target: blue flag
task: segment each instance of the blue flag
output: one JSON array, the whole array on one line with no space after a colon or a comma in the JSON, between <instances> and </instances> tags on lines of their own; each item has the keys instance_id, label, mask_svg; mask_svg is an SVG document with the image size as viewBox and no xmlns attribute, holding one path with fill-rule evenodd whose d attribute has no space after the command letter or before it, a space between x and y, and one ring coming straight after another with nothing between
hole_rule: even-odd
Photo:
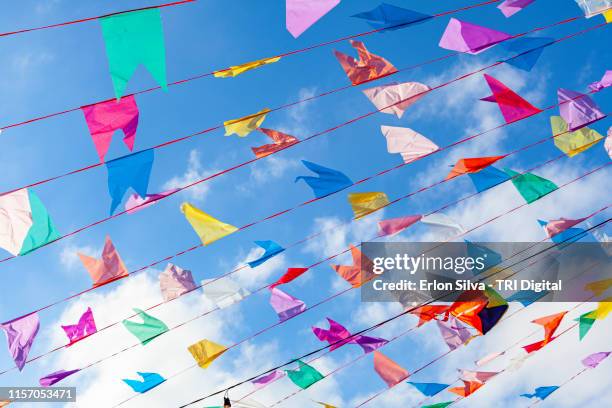
<instances>
[{"instance_id":1,"label":"blue flag","mask_svg":"<svg viewBox=\"0 0 612 408\"><path fill-rule=\"evenodd\" d=\"M520 302L524 307L528 306L544 296L550 292L546 291L537 292L529 290L522 290L514 293L506 299L509 302Z\"/></svg>"},{"instance_id":2,"label":"blue flag","mask_svg":"<svg viewBox=\"0 0 612 408\"><path fill-rule=\"evenodd\" d=\"M445 389L450 386L448 384L434 383L424 383L406 382L413 386L418 390L424 395L429 397L434 396L439 393Z\"/></svg>"},{"instance_id":3,"label":"blue flag","mask_svg":"<svg viewBox=\"0 0 612 408\"><path fill-rule=\"evenodd\" d=\"M122 380L135 391L139 393L144 393L149 390L159 385L166 380L160 375L156 373L136 372L143 380L143 381L127 379Z\"/></svg>"},{"instance_id":4,"label":"blue flag","mask_svg":"<svg viewBox=\"0 0 612 408\"><path fill-rule=\"evenodd\" d=\"M502 43L501 46L510 52L518 54L516 56L503 62L525 71L530 71L537 62L546 46L550 45L555 41L551 38L541 37L522 37L514 40Z\"/></svg>"},{"instance_id":5,"label":"blue flag","mask_svg":"<svg viewBox=\"0 0 612 408\"><path fill-rule=\"evenodd\" d=\"M106 166L108 171L108 185L109 191L112 201L110 209L111 216L122 200L126 192L131 188L142 197L146 197L152 167L154 159L154 149L148 149L143 151L125 156L106 162Z\"/></svg>"},{"instance_id":6,"label":"blue flag","mask_svg":"<svg viewBox=\"0 0 612 408\"><path fill-rule=\"evenodd\" d=\"M359 18L367 20L369 25L375 29L381 29L380 33L387 31L401 29L407 27L408 25L421 23L432 18L432 16L411 10L384 3L383 3L372 10L366 12L362 12L354 15L351 17Z\"/></svg>"},{"instance_id":7,"label":"blue flag","mask_svg":"<svg viewBox=\"0 0 612 408\"><path fill-rule=\"evenodd\" d=\"M547 397L559 388L559 386L545 386L541 387L536 388L534 393L532 394L521 394L520 396L528 398L534 398L534 397L538 398L542 400L546 399Z\"/></svg>"},{"instance_id":8,"label":"blue flag","mask_svg":"<svg viewBox=\"0 0 612 408\"><path fill-rule=\"evenodd\" d=\"M295 182L302 179L311 187L316 198L321 198L351 186L354 183L343 173L333 169L324 167L308 161L302 160L302 163L310 170L318 175L320 177L304 176L300 176L296 177Z\"/></svg>"},{"instance_id":9,"label":"blue flag","mask_svg":"<svg viewBox=\"0 0 612 408\"><path fill-rule=\"evenodd\" d=\"M471 242L467 240L464 240L467 246L467 253L469 257L475 258L483 258L484 268L480 269L473 269L474 275L478 275L495 266L502 262L502 256L498 253L485 246L476 244Z\"/></svg>"},{"instance_id":10,"label":"blue flag","mask_svg":"<svg viewBox=\"0 0 612 408\"><path fill-rule=\"evenodd\" d=\"M495 186L504 182L510 179L510 176L503 171L492 166L488 166L483 169L475 173L469 173L468 175L470 178L476 189L479 193L484 191Z\"/></svg>"},{"instance_id":11,"label":"blue flag","mask_svg":"<svg viewBox=\"0 0 612 408\"><path fill-rule=\"evenodd\" d=\"M264 241L255 241L255 244L264 249L265 251L263 255L259 258L253 261L247 262L250 267L254 268L262 264L271 258L277 255L285 250L285 249L275 242L270 240Z\"/></svg>"}]
</instances>

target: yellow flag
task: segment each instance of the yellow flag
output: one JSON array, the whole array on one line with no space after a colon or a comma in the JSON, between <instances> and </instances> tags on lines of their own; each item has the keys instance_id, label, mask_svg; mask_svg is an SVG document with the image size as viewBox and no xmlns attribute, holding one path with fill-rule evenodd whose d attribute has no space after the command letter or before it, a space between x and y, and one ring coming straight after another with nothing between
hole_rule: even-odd
<instances>
[{"instance_id":1,"label":"yellow flag","mask_svg":"<svg viewBox=\"0 0 612 408\"><path fill-rule=\"evenodd\" d=\"M551 123L553 135L560 135L554 137L554 142L555 146L565 153L568 157L572 157L588 149L604 138L603 136L596 131L589 128L585 127L573 132L567 132L568 126L562 117L558 116L551 116Z\"/></svg>"},{"instance_id":2,"label":"yellow flag","mask_svg":"<svg viewBox=\"0 0 612 408\"><path fill-rule=\"evenodd\" d=\"M612 297L610 297L598 303L597 309L587 314L585 317L597 320L601 320L605 319L612 310Z\"/></svg>"},{"instance_id":3,"label":"yellow flag","mask_svg":"<svg viewBox=\"0 0 612 408\"><path fill-rule=\"evenodd\" d=\"M240 118L227 121L224 122L225 130L225 136L229 136L233 134L236 134L241 137L245 137L251 132L261 126L266 117L266 115L271 109L265 108L257 113Z\"/></svg>"},{"instance_id":4,"label":"yellow flag","mask_svg":"<svg viewBox=\"0 0 612 408\"><path fill-rule=\"evenodd\" d=\"M234 77L247 71L269 64L274 63L280 60L280 57L272 57L258 60L235 66L232 66L228 69L214 72L214 76L220 78Z\"/></svg>"},{"instance_id":5,"label":"yellow flag","mask_svg":"<svg viewBox=\"0 0 612 408\"><path fill-rule=\"evenodd\" d=\"M612 278L608 278L610 279L606 279L598 281L591 282L585 285L585 289L590 291L594 293L595 296L600 296L607 290L612 286Z\"/></svg>"},{"instance_id":6,"label":"yellow flag","mask_svg":"<svg viewBox=\"0 0 612 408\"><path fill-rule=\"evenodd\" d=\"M317 401L315 402L321 405L325 408L338 408L334 406L333 405L322 402L319 402Z\"/></svg>"},{"instance_id":7,"label":"yellow flag","mask_svg":"<svg viewBox=\"0 0 612 408\"><path fill-rule=\"evenodd\" d=\"M370 192L368 193L352 193L347 196L354 213L356 219L361 218L389 204L388 196L382 192Z\"/></svg>"},{"instance_id":8,"label":"yellow flag","mask_svg":"<svg viewBox=\"0 0 612 408\"><path fill-rule=\"evenodd\" d=\"M606 21L608 23L612 22L612 10L609 10L603 13L603 14Z\"/></svg>"},{"instance_id":9,"label":"yellow flag","mask_svg":"<svg viewBox=\"0 0 612 408\"><path fill-rule=\"evenodd\" d=\"M191 354L201 368L206 368L217 358L226 351L228 351L226 347L208 340L204 339L189 346L188 349Z\"/></svg>"},{"instance_id":10,"label":"yellow flag","mask_svg":"<svg viewBox=\"0 0 612 408\"><path fill-rule=\"evenodd\" d=\"M229 224L224 223L205 213L187 202L181 205L181 210L186 218L200 238L203 244L207 245L228 235L238 230L238 228Z\"/></svg>"}]
</instances>

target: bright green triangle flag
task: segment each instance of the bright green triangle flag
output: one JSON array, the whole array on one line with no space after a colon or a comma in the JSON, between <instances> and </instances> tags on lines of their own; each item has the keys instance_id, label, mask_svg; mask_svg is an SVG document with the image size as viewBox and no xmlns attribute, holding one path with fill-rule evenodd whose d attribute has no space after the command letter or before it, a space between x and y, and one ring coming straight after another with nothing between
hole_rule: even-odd
<instances>
[{"instance_id":1,"label":"bright green triangle flag","mask_svg":"<svg viewBox=\"0 0 612 408\"><path fill-rule=\"evenodd\" d=\"M506 168L504 170L510 177L514 177L511 180L513 184L518 191L528 204L530 204L557 189L559 187L551 181L531 173L520 174L510 169Z\"/></svg>"},{"instance_id":2,"label":"bright green triangle flag","mask_svg":"<svg viewBox=\"0 0 612 408\"><path fill-rule=\"evenodd\" d=\"M305 389L324 378L322 374L312 367L298 359L299 366L298 370L285 370L290 380L300 388Z\"/></svg>"},{"instance_id":3,"label":"bright green triangle flag","mask_svg":"<svg viewBox=\"0 0 612 408\"><path fill-rule=\"evenodd\" d=\"M107 17L100 18L113 85L116 98L120 99L124 92L128 82L134 73L139 64L143 64L163 89L167 89L165 54L165 49L160 9L152 9L118 14Z\"/></svg>"},{"instance_id":4,"label":"bright green triangle flag","mask_svg":"<svg viewBox=\"0 0 612 408\"><path fill-rule=\"evenodd\" d=\"M127 320L127 319L122 322L126 329L131 332L134 336L138 338L142 345L145 345L151 341L156 337L168 331L168 327L160 320L149 315L140 309L135 308L133 309L143 321L142 323L138 323Z\"/></svg>"},{"instance_id":5,"label":"bright green triangle flag","mask_svg":"<svg viewBox=\"0 0 612 408\"><path fill-rule=\"evenodd\" d=\"M444 408L452 404L455 401L450 401L446 402L438 403L430 405L425 405L420 408Z\"/></svg>"},{"instance_id":6,"label":"bright green triangle flag","mask_svg":"<svg viewBox=\"0 0 612 408\"><path fill-rule=\"evenodd\" d=\"M587 316L588 314L593 312L587 312L579 317L579 318L574 320L579 322L579 339L582 340L590 330L592 327L595 321L596 320L588 317Z\"/></svg>"},{"instance_id":7,"label":"bright green triangle flag","mask_svg":"<svg viewBox=\"0 0 612 408\"><path fill-rule=\"evenodd\" d=\"M28 195L33 224L30 227L21 247L19 255L24 255L46 244L59 238L60 234L54 225L44 205L35 193L28 189Z\"/></svg>"}]
</instances>

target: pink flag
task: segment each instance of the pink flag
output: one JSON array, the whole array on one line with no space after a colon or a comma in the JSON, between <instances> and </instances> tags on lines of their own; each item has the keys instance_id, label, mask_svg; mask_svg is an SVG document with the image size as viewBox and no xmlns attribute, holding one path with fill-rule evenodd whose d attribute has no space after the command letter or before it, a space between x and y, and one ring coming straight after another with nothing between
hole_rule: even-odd
<instances>
[{"instance_id":1,"label":"pink flag","mask_svg":"<svg viewBox=\"0 0 612 408\"><path fill-rule=\"evenodd\" d=\"M160 290L161 288L162 295L165 301L169 301L178 297L197 288L193 278L191 271L183 269L169 262L166 268L159 276Z\"/></svg>"},{"instance_id":2,"label":"pink flag","mask_svg":"<svg viewBox=\"0 0 612 408\"><path fill-rule=\"evenodd\" d=\"M504 15L506 18L510 17L520 11L524 8L528 6L536 0L506 0L497 7Z\"/></svg>"},{"instance_id":3,"label":"pink flag","mask_svg":"<svg viewBox=\"0 0 612 408\"><path fill-rule=\"evenodd\" d=\"M255 387L257 389L263 388L269 384L278 380L286 375L284 371L279 370L275 370L272 372L264 375L256 379L251 381L251 382Z\"/></svg>"},{"instance_id":4,"label":"pink flag","mask_svg":"<svg viewBox=\"0 0 612 408\"><path fill-rule=\"evenodd\" d=\"M483 366L494 360L500 356L505 354L505 352L494 352L480 359L475 362L476 366Z\"/></svg>"},{"instance_id":5,"label":"pink flag","mask_svg":"<svg viewBox=\"0 0 612 408\"><path fill-rule=\"evenodd\" d=\"M101 259L93 258L82 254L78 254L84 266L92 278L94 287L103 285L112 281L128 276L128 272L113 244L109 236L106 236L105 243Z\"/></svg>"},{"instance_id":6,"label":"pink flag","mask_svg":"<svg viewBox=\"0 0 612 408\"><path fill-rule=\"evenodd\" d=\"M381 236L387 236L396 234L404 230L420 220L423 217L420 215L413 215L384 220L378 222L379 234Z\"/></svg>"},{"instance_id":7,"label":"pink flag","mask_svg":"<svg viewBox=\"0 0 612 408\"><path fill-rule=\"evenodd\" d=\"M484 74L484 76L493 94L493 96L481 99L487 101L495 101L498 105L503 116L506 122L509 123L522 119L541 112L542 111L532 105L501 82L491 76Z\"/></svg>"},{"instance_id":8,"label":"pink flag","mask_svg":"<svg viewBox=\"0 0 612 408\"><path fill-rule=\"evenodd\" d=\"M91 135L101 162L103 162L115 131L121 129L124 134L123 141L130 151L133 150L139 118L139 110L133 95L129 95L124 97L118 101L114 99L91 105L81 107Z\"/></svg>"},{"instance_id":9,"label":"pink flag","mask_svg":"<svg viewBox=\"0 0 612 408\"><path fill-rule=\"evenodd\" d=\"M608 155L612 160L612 127L610 127L607 132L607 136L605 141L604 146L605 149L608 154Z\"/></svg>"},{"instance_id":10,"label":"pink flag","mask_svg":"<svg viewBox=\"0 0 612 408\"><path fill-rule=\"evenodd\" d=\"M25 365L31 347L40 327L39 318L37 313L33 313L13 320L11 321L0 324L0 328L4 330L7 338L8 345L8 349L18 368L21 371Z\"/></svg>"},{"instance_id":11,"label":"pink flag","mask_svg":"<svg viewBox=\"0 0 612 408\"><path fill-rule=\"evenodd\" d=\"M467 342L471 337L469 330L454 317L449 317L448 321L442 321L438 320L436 323L444 340L450 349L453 350L459 347Z\"/></svg>"},{"instance_id":12,"label":"pink flag","mask_svg":"<svg viewBox=\"0 0 612 408\"><path fill-rule=\"evenodd\" d=\"M61 326L65 332L69 340L69 346L79 341L88 336L97 332L97 329L94 318L93 313L89 306L80 318L78 323L75 325L71 325Z\"/></svg>"},{"instance_id":13,"label":"pink flag","mask_svg":"<svg viewBox=\"0 0 612 408\"><path fill-rule=\"evenodd\" d=\"M574 219L576 220L561 218L561 219L549 221L544 227L545 230L549 238L551 238L556 235L580 223L587 218Z\"/></svg>"},{"instance_id":14,"label":"pink flag","mask_svg":"<svg viewBox=\"0 0 612 408\"><path fill-rule=\"evenodd\" d=\"M582 363L585 367L590 368L595 368L605 359L609 356L612 352L598 352L587 356L584 360L583 358Z\"/></svg>"},{"instance_id":15,"label":"pink flag","mask_svg":"<svg viewBox=\"0 0 612 408\"><path fill-rule=\"evenodd\" d=\"M137 212L156 203L159 200L172 194L176 193L180 189L172 189L160 193L148 194L143 198L137 193L130 195L125 205L125 210L128 214L132 214Z\"/></svg>"},{"instance_id":16,"label":"pink flag","mask_svg":"<svg viewBox=\"0 0 612 408\"><path fill-rule=\"evenodd\" d=\"M256 147L252 147L251 149L257 158L261 158L279 151L284 149L299 142L299 140L295 137L278 131L264 128L260 128L256 129L263 133L273 140L274 143Z\"/></svg>"},{"instance_id":17,"label":"pink flag","mask_svg":"<svg viewBox=\"0 0 612 408\"><path fill-rule=\"evenodd\" d=\"M460 379L468 381L476 381L482 383L484 383L499 373L497 372L473 371L460 369Z\"/></svg>"},{"instance_id":18,"label":"pink flag","mask_svg":"<svg viewBox=\"0 0 612 408\"><path fill-rule=\"evenodd\" d=\"M593 91L594 92L599 91L605 88L612 86L612 70L607 70L603 77L600 81L597 81L589 85L589 89Z\"/></svg>"},{"instance_id":19,"label":"pink flag","mask_svg":"<svg viewBox=\"0 0 612 408\"><path fill-rule=\"evenodd\" d=\"M291 33L294 38L297 38L311 26L340 3L340 0L286 0L286 28Z\"/></svg>"},{"instance_id":20,"label":"pink flag","mask_svg":"<svg viewBox=\"0 0 612 408\"><path fill-rule=\"evenodd\" d=\"M351 45L358 51L359 60L338 51L334 51L336 57L353 85L357 85L383 77L397 72L397 70L390 62L383 58L368 51L363 43L359 41L351 40Z\"/></svg>"},{"instance_id":21,"label":"pink flag","mask_svg":"<svg viewBox=\"0 0 612 408\"><path fill-rule=\"evenodd\" d=\"M302 301L286 293L275 287L270 288L271 294L270 301L271 307L275 310L279 317L280 321L286 320L303 312L306 308L306 304Z\"/></svg>"},{"instance_id":22,"label":"pink flag","mask_svg":"<svg viewBox=\"0 0 612 408\"><path fill-rule=\"evenodd\" d=\"M512 37L511 35L485 27L461 21L454 18L451 18L439 43L440 47L451 50L461 52L472 54L478 54L495 45Z\"/></svg>"},{"instance_id":23,"label":"pink flag","mask_svg":"<svg viewBox=\"0 0 612 408\"><path fill-rule=\"evenodd\" d=\"M558 98L560 115L564 119L568 126L568 130L572 132L586 126L599 120L606 116L589 96L570 90L559 88L557 94Z\"/></svg>"},{"instance_id":24,"label":"pink flag","mask_svg":"<svg viewBox=\"0 0 612 408\"><path fill-rule=\"evenodd\" d=\"M79 371L79 368L74 370L61 370L57 371L39 379L40 386L44 387L48 387L57 383L67 377Z\"/></svg>"},{"instance_id":25,"label":"pink flag","mask_svg":"<svg viewBox=\"0 0 612 408\"><path fill-rule=\"evenodd\" d=\"M381 126L381 130L387 141L387 148L389 153L397 153L401 154L404 163L411 163L438 150L440 148L429 139L409 128L386 126Z\"/></svg>"},{"instance_id":26,"label":"pink flag","mask_svg":"<svg viewBox=\"0 0 612 408\"><path fill-rule=\"evenodd\" d=\"M406 82L404 83L391 83L387 85L380 86L363 90L366 96L382 113L395 114L398 118L402 117L405 110L427 94L430 89L428 86L417 82Z\"/></svg>"},{"instance_id":27,"label":"pink flag","mask_svg":"<svg viewBox=\"0 0 612 408\"><path fill-rule=\"evenodd\" d=\"M409 377L409 372L387 357L383 354L375 350L374 355L374 369L387 385L390 388Z\"/></svg>"}]
</instances>

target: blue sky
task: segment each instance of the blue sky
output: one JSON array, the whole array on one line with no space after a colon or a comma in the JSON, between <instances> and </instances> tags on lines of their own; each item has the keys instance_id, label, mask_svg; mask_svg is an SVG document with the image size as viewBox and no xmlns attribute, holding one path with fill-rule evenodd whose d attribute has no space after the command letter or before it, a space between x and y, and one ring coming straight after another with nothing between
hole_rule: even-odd
<instances>
[{"instance_id":1,"label":"blue sky","mask_svg":"<svg viewBox=\"0 0 612 408\"><path fill-rule=\"evenodd\" d=\"M311 199L313 193L302 183L292 183L295 176L308 174L299 161L304 159L341 170L355 180L400 163L400 156L388 154L380 125L412 127L441 146L503 122L497 106L477 101L490 93L481 74L431 93L407 111L402 119L380 113L183 192L133 215L122 216L31 254L0 265L4 290L0 299L1 322L89 287L92 283L75 254L78 250L98 257L106 234L110 235L130 271L196 244L198 240L178 208L186 200L226 222L240 226ZM169 82L368 30L367 24L349 16L379 5L375 0L344 1L297 40L285 30L283 1L203 1L162 10ZM249 114L346 85L348 80L331 52L335 49L354 55L348 41L293 56L232 79L207 78L136 97L141 112L136 144L138 150ZM112 87L99 22L92 22L2 38L0 126L112 97ZM174 406L321 345L308 329L329 316L357 331L398 311L392 304L360 304L358 293L351 293L309 312L224 355L209 370L194 369L125 406ZM111 406L133 393L119 379L135 377L135 371L155 371L168 376L192 363L186 347L204 337L229 345L276 321L264 295L256 295L237 306L197 321L136 350L121 355L66 380L65 385L76 385L83 396L78 406ZM0 187L3 191L97 162L97 156L81 112L75 112L2 132L0 158L3 170ZM541 108L555 103L558 86L583 92L611 66L609 26L547 48L535 68L529 74L504 65L488 71ZM214 277L255 256L252 241L272 239L284 246L334 223L348 221L352 215L343 192L242 232L176 259L175 263L193 272L197 280ZM349 191L385 191L391 199L443 178L457 158L502 154L551 135L547 112L367 182ZM218 130L157 151L149 191L187 183L253 157L249 148L266 143L263 135L253 133L246 138L226 137ZM59 324L74 323L89 304L100 326L124 318L132 307L145 307L160 301L156 280L160 268L120 282L41 313L41 331L31 353L36 355L65 342ZM579 218L609 203L605 186L611 170L605 170L469 235L473 241L530 241L544 238L535 219ZM106 216L109 205L105 168L101 167L34 188L63 234ZM517 404L516 395L537 386L562 381L578 369L567 361L553 374L546 365L574 352L577 361L598 347L597 338L610 333L610 323L601 322L589 340L560 342L518 373L511 374L461 406L486 406L491 398ZM269 115L263 125L303 138L375 109L358 88L349 90ZM281 275L287 266L305 266L375 234L377 214L274 259L260 268L242 271L235 279L251 291ZM3 32L149 5L145 0L107 3L27 0L6 5L0 18ZM442 17L414 27L362 38L368 49L402 68L446 54L437 44L449 17ZM28 385L49 372L79 367L135 342L122 327L117 327L28 366L23 372L0 375L0 385ZM573 0L540 0L508 20L492 5L456 14L456 18L515 34L581 14ZM283 406L306 406L311 398L350 407L385 385L373 373L371 357L300 394ZM482 350L514 337L519 330L533 330L528 320L556 309L549 305L540 305L511 319L517 326L481 340L481 349L467 348L416 376L415 380L452 381L455 369L478 358ZM468 55L394 75L393 81L418 81L433 86L504 57L500 46L475 57ZM511 186L504 185L446 211L469 228L522 202ZM435 327L428 327L384 349L387 354L411 371L438 354L445 348ZM384 210L388 217L428 212L473 191L468 178L460 178ZM323 264L285 289L310 305L346 287L329 267ZM574 158L564 158L537 172L560 184L610 160L601 144ZM172 326L208 310L206 302L199 293L152 312ZM549 142L505 160L502 164L521 171L559 155L559 151ZM606 385L596 380L612 373L610 364L586 375L590 387L578 381L550 406L563 406L563 397L576 396L569 406ZM393 4L431 14L468 5L470 1L447 0L434 2L389 0ZM541 35L557 38L603 22L601 16L545 30ZM324 373L358 355L357 350L344 347L316 365ZM286 379L253 397L269 404L295 389ZM420 399L405 384L386 394L387 402L414 404ZM130 92L155 84L142 67L127 85ZM414 323L409 317L378 333L390 337ZM126 154L118 133L106 158ZM593 98L608 113L612 96L605 90ZM426 229L416 228L404 239L435 239ZM607 118L592 126L604 135L611 123ZM0 354L0 368L12 363L7 352ZM237 396L250 391L248 384Z\"/></svg>"}]
</instances>

